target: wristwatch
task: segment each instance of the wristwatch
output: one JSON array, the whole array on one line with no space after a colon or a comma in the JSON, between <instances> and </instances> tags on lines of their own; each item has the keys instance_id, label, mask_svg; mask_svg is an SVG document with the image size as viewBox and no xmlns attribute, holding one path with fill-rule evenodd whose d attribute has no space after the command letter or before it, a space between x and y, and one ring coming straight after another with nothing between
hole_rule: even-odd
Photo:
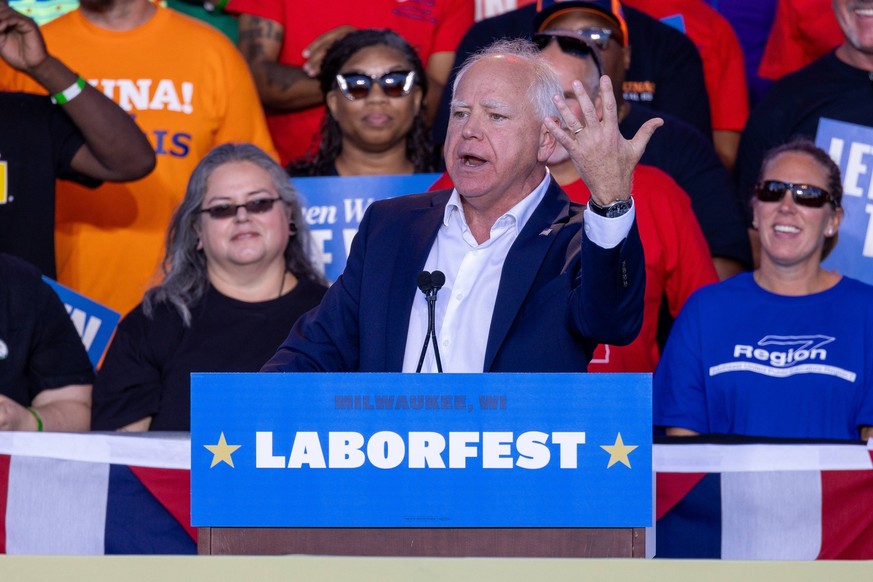
<instances>
[{"instance_id":1,"label":"wristwatch","mask_svg":"<svg viewBox=\"0 0 873 582\"><path fill-rule=\"evenodd\" d=\"M633 206L632 198L625 200L618 199L605 206L595 203L593 199L589 199L588 204L588 209L598 215L609 218L617 218L627 213Z\"/></svg>"}]
</instances>

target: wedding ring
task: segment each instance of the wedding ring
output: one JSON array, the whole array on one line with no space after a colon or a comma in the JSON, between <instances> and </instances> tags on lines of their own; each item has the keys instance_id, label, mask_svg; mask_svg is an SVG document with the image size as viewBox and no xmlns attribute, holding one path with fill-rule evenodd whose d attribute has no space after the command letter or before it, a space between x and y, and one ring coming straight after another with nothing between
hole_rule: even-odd
<instances>
[{"instance_id":1,"label":"wedding ring","mask_svg":"<svg viewBox=\"0 0 873 582\"><path fill-rule=\"evenodd\" d=\"M572 133L575 135L583 131L584 127L581 127L577 129Z\"/></svg>"}]
</instances>

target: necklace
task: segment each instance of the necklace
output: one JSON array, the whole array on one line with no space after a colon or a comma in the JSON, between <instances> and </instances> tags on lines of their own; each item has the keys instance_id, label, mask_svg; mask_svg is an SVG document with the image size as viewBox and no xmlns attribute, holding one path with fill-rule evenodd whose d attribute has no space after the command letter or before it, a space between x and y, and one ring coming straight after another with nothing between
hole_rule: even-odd
<instances>
[{"instance_id":1,"label":"necklace","mask_svg":"<svg viewBox=\"0 0 873 582\"><path fill-rule=\"evenodd\" d=\"M287 271L283 271L283 274L281 279L281 283L277 297L278 298L280 298L284 289L285 283L285 281L287 277Z\"/></svg>"}]
</instances>

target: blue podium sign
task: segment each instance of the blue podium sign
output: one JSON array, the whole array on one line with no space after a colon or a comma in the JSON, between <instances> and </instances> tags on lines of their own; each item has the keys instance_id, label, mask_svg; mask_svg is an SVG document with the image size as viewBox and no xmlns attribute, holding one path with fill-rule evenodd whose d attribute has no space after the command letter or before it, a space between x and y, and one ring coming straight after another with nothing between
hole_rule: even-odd
<instances>
[{"instance_id":1,"label":"blue podium sign","mask_svg":"<svg viewBox=\"0 0 873 582\"><path fill-rule=\"evenodd\" d=\"M192 525L220 527L642 527L652 525L651 375L639 374L193 374L191 383L192 410L191 437Z\"/></svg>"}]
</instances>

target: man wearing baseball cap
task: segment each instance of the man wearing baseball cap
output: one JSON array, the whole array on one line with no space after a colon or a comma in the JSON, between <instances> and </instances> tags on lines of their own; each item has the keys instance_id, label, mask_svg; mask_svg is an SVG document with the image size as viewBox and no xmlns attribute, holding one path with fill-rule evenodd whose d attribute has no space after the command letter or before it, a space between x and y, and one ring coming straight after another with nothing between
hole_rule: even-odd
<instances>
[{"instance_id":1,"label":"man wearing baseball cap","mask_svg":"<svg viewBox=\"0 0 873 582\"><path fill-rule=\"evenodd\" d=\"M613 82L621 134L632 136L646 120L661 115L666 123L652 138L641 162L658 168L670 175L690 195L693 209L703 231L721 279L731 276L751 264L751 251L742 215L734 195L729 175L717 155L709 138L711 131L702 134L687 124L682 116L655 109L655 96L664 97L665 81L629 81L635 63L639 63L650 79L662 79L656 72L659 67L670 71L673 52L662 54L665 42L670 40L677 31L668 28L662 39L652 34L665 26L641 13L621 6L617 0L571 1L559 2L540 0L537 4L479 22L469 30L457 53L459 59L478 49L478 42L491 40L492 36L538 36L552 32L571 33L590 45L597 45L603 61L603 71ZM680 103L687 111L703 110L708 120L709 110L699 57L691 44L697 68L682 75L666 84L673 105ZM678 48L690 41L680 33ZM696 85L701 88L695 96Z\"/></svg>"},{"instance_id":2,"label":"man wearing baseball cap","mask_svg":"<svg viewBox=\"0 0 873 582\"><path fill-rule=\"evenodd\" d=\"M616 41L624 47L628 47L628 28L620 2L615 0L572 1L537 0L538 12L534 22L534 28L539 31L547 30L550 24L563 15L572 12L587 12L604 17L614 25L612 29Z\"/></svg>"},{"instance_id":3,"label":"man wearing baseball cap","mask_svg":"<svg viewBox=\"0 0 873 582\"><path fill-rule=\"evenodd\" d=\"M638 10L621 6L618 0L568 1L539 0L515 10L475 23L463 38L455 54L455 73L470 55L499 38L527 37L549 23L569 11L586 11L603 16L610 24L607 28L615 29L615 39L624 49L627 70L624 83L614 83L616 97L643 104L659 113L670 114L692 125L708 138L711 134L710 114L701 60L697 50L687 36ZM434 141L438 144L442 143L449 111L447 93L444 92L434 129ZM631 59L631 46L634 50Z\"/></svg>"}]
</instances>

